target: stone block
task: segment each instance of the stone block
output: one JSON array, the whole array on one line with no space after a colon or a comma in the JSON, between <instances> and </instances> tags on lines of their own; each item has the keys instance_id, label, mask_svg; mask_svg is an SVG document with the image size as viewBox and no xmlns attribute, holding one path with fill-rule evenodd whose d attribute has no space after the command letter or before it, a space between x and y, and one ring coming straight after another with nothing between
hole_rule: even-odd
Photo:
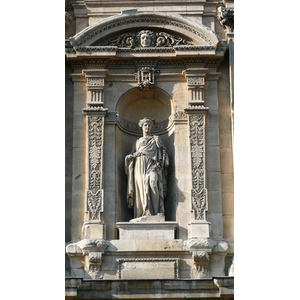
<instances>
[{"instance_id":1,"label":"stone block","mask_svg":"<svg viewBox=\"0 0 300 300\"><path fill-rule=\"evenodd\" d=\"M119 231L119 240L136 239L144 240L147 239L151 240L164 239L174 239L175 235L175 230L177 226L177 222L140 222L136 223L124 222L118 222L116 224Z\"/></svg>"},{"instance_id":2,"label":"stone block","mask_svg":"<svg viewBox=\"0 0 300 300\"><path fill-rule=\"evenodd\" d=\"M106 238L105 229L105 225L97 221L87 221L83 224L82 233L82 239L104 239Z\"/></svg>"},{"instance_id":3,"label":"stone block","mask_svg":"<svg viewBox=\"0 0 300 300\"><path fill-rule=\"evenodd\" d=\"M207 146L206 149L206 170L209 171L220 171L220 150L218 146Z\"/></svg>"},{"instance_id":4,"label":"stone block","mask_svg":"<svg viewBox=\"0 0 300 300\"><path fill-rule=\"evenodd\" d=\"M217 276L225 276L225 255L219 255L215 254L210 256L210 263L211 275L212 277Z\"/></svg>"},{"instance_id":5,"label":"stone block","mask_svg":"<svg viewBox=\"0 0 300 300\"><path fill-rule=\"evenodd\" d=\"M157 258L147 258L145 259L119 259L118 276L119 279L138 279L136 278L143 279L173 279L178 278L179 259Z\"/></svg>"},{"instance_id":6,"label":"stone block","mask_svg":"<svg viewBox=\"0 0 300 300\"><path fill-rule=\"evenodd\" d=\"M208 216L208 221L211 222L211 229L212 227L211 233L211 237L215 240L222 240L223 238L223 224L222 213L209 213Z\"/></svg>"},{"instance_id":7,"label":"stone block","mask_svg":"<svg viewBox=\"0 0 300 300\"><path fill-rule=\"evenodd\" d=\"M222 193L234 193L234 178L233 174L221 174L221 181Z\"/></svg>"},{"instance_id":8,"label":"stone block","mask_svg":"<svg viewBox=\"0 0 300 300\"><path fill-rule=\"evenodd\" d=\"M233 215L234 213L234 193L222 193L222 201L223 215Z\"/></svg>"},{"instance_id":9,"label":"stone block","mask_svg":"<svg viewBox=\"0 0 300 300\"><path fill-rule=\"evenodd\" d=\"M223 216L223 228L224 233L223 234L224 238L233 240L234 236L234 216L232 215L225 215L227 216Z\"/></svg>"},{"instance_id":10,"label":"stone block","mask_svg":"<svg viewBox=\"0 0 300 300\"><path fill-rule=\"evenodd\" d=\"M227 112L219 112L219 125L220 129L231 129L231 114Z\"/></svg>"},{"instance_id":11,"label":"stone block","mask_svg":"<svg viewBox=\"0 0 300 300\"><path fill-rule=\"evenodd\" d=\"M221 172L222 173L233 173L233 157L232 148L221 148L220 151Z\"/></svg>"},{"instance_id":12,"label":"stone block","mask_svg":"<svg viewBox=\"0 0 300 300\"><path fill-rule=\"evenodd\" d=\"M190 225L189 230L189 238L209 238L210 234L211 226L210 228L211 224L210 222L202 221L195 221L197 220L193 221L188 225Z\"/></svg>"},{"instance_id":13,"label":"stone block","mask_svg":"<svg viewBox=\"0 0 300 300\"><path fill-rule=\"evenodd\" d=\"M218 191L208 191L208 212L211 213L222 213L222 199L221 192L220 190Z\"/></svg>"},{"instance_id":14,"label":"stone block","mask_svg":"<svg viewBox=\"0 0 300 300\"><path fill-rule=\"evenodd\" d=\"M81 145L85 145L86 141L86 130L84 129L74 129L73 132L73 144L74 148L81 147L83 146Z\"/></svg>"},{"instance_id":15,"label":"stone block","mask_svg":"<svg viewBox=\"0 0 300 300\"><path fill-rule=\"evenodd\" d=\"M221 173L219 172L215 171L213 172L207 172L207 187L209 191L218 191L220 190L221 182Z\"/></svg>"},{"instance_id":16,"label":"stone block","mask_svg":"<svg viewBox=\"0 0 300 300\"><path fill-rule=\"evenodd\" d=\"M217 128L219 131L219 120L218 111L216 110L212 110L210 109L208 113L206 125L206 131L209 128Z\"/></svg>"},{"instance_id":17,"label":"stone block","mask_svg":"<svg viewBox=\"0 0 300 300\"><path fill-rule=\"evenodd\" d=\"M232 148L232 130L230 129L220 129L220 148Z\"/></svg>"},{"instance_id":18,"label":"stone block","mask_svg":"<svg viewBox=\"0 0 300 300\"><path fill-rule=\"evenodd\" d=\"M154 240L150 243L146 240L136 240L136 251L182 251L183 247L183 241L181 240Z\"/></svg>"},{"instance_id":19,"label":"stone block","mask_svg":"<svg viewBox=\"0 0 300 300\"><path fill-rule=\"evenodd\" d=\"M206 128L205 136L205 140L206 146L218 146L219 144L219 132L218 128L214 128L208 127L210 128Z\"/></svg>"}]
</instances>

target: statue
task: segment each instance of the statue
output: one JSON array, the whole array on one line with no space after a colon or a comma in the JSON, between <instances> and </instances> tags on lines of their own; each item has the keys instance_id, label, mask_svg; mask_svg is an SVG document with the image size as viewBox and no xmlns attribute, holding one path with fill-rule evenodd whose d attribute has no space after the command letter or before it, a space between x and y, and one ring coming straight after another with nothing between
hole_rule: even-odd
<instances>
[{"instance_id":1,"label":"statue","mask_svg":"<svg viewBox=\"0 0 300 300\"><path fill-rule=\"evenodd\" d=\"M139 126L142 127L143 133L143 137L140 138L134 143L132 153L125 157L125 172L128 176L127 197L128 207L134 208L134 219L142 216L157 215L164 216L164 197L166 196L167 188L167 168L169 164L169 159L162 141L159 136L150 135L150 133L155 121L147 117L146 117L139 121Z\"/></svg>"}]
</instances>

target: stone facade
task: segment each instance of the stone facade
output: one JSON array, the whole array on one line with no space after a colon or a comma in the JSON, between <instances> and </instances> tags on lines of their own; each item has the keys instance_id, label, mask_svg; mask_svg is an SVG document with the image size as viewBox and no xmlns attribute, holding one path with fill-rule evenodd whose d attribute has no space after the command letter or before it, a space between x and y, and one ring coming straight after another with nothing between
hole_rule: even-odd
<instances>
[{"instance_id":1,"label":"stone facade","mask_svg":"<svg viewBox=\"0 0 300 300\"><path fill-rule=\"evenodd\" d=\"M233 1L176 1L77 1L67 0L66 5L65 24L66 46L66 268L66 299L111 299L115 298L130 299L160 298L177 299L190 298L233 299L234 253L233 216L233 119L234 103L233 74L234 70L233 59L234 30L233 21ZM125 173L124 158L131 152L133 143L143 134L137 122L145 116L155 119L152 134L159 137L166 149L169 161L167 173L167 194L164 200L164 215L143 216L134 220L134 214L127 202L127 177Z\"/></svg>"}]
</instances>

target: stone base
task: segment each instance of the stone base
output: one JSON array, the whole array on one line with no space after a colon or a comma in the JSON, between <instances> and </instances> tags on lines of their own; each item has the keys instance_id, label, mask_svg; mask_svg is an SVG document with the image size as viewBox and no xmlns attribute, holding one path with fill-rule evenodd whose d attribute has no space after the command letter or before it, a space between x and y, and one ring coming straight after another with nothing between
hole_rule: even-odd
<instances>
[{"instance_id":1,"label":"stone base","mask_svg":"<svg viewBox=\"0 0 300 300\"><path fill-rule=\"evenodd\" d=\"M161 215L153 215L149 216L143 216L138 218L132 219L131 218L130 223L145 222L165 222L165 216Z\"/></svg>"},{"instance_id":2,"label":"stone base","mask_svg":"<svg viewBox=\"0 0 300 300\"><path fill-rule=\"evenodd\" d=\"M175 229L178 227L177 222L160 222L162 221L153 222L151 218L146 221L124 222L120 222L116 223L117 227L119 231L119 239L122 240L134 239L143 240L171 240L175 239ZM154 217L159 217L157 216L151 216Z\"/></svg>"},{"instance_id":3,"label":"stone base","mask_svg":"<svg viewBox=\"0 0 300 300\"><path fill-rule=\"evenodd\" d=\"M209 238L210 236L211 227L211 223L206 221L192 221L189 225L189 238Z\"/></svg>"},{"instance_id":4,"label":"stone base","mask_svg":"<svg viewBox=\"0 0 300 300\"><path fill-rule=\"evenodd\" d=\"M90 221L85 221L82 228L82 239L104 239L106 238L105 229L105 225L98 221L88 220Z\"/></svg>"}]
</instances>

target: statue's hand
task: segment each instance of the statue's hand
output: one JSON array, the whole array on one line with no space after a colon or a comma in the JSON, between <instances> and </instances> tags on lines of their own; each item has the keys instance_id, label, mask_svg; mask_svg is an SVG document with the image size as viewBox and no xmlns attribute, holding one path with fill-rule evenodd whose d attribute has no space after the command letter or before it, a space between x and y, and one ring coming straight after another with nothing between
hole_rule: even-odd
<instances>
[{"instance_id":1,"label":"statue's hand","mask_svg":"<svg viewBox=\"0 0 300 300\"><path fill-rule=\"evenodd\" d=\"M135 152L133 155L134 158L137 157L141 156L141 153L139 152Z\"/></svg>"}]
</instances>

